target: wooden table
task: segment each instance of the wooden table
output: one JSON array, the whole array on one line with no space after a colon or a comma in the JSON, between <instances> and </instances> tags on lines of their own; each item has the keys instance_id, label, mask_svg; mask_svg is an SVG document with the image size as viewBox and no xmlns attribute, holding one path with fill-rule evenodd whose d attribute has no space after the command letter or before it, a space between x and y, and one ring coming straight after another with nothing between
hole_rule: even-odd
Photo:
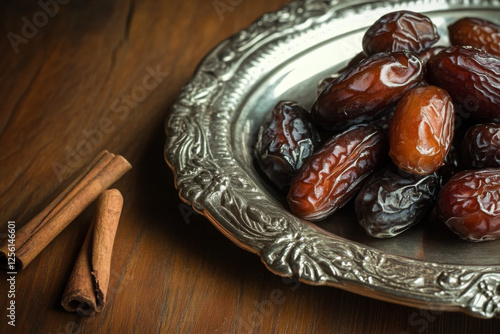
<instances>
[{"instance_id":1,"label":"wooden table","mask_svg":"<svg viewBox=\"0 0 500 334\"><path fill-rule=\"evenodd\" d=\"M219 42L246 26L264 13L279 9L287 0L151 1L120 1L43 0L39 3L32 1L3 1L0 5L1 27L0 52L0 227L5 230L8 220L15 220L18 229L39 211L72 179L78 170L103 149L125 156L134 168L114 185L124 194L125 204L116 239L112 262L108 304L102 313L90 318L84 318L64 311L60 305L61 297L95 208L91 205L24 270L15 275L16 328L7 324L9 276L3 271L0 275L0 333L453 333L500 333L500 320L482 320L456 313L429 312L370 299L332 288L309 286L280 278L267 271L257 257L237 247L223 236L204 218L196 214L178 199L172 174L163 159L164 125L170 106L204 55ZM66 169L56 168L62 165L71 167Z\"/></svg>"}]
</instances>

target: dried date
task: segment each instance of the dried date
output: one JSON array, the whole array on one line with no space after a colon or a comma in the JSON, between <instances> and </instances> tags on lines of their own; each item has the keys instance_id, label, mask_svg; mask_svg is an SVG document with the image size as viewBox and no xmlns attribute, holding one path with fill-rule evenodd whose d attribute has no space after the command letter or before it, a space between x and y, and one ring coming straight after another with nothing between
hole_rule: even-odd
<instances>
[{"instance_id":1,"label":"dried date","mask_svg":"<svg viewBox=\"0 0 500 334\"><path fill-rule=\"evenodd\" d=\"M470 170L457 173L449 180L439 193L438 198L437 211L440 218L453 232L463 239L471 241L479 241L492 240L500 238L500 168L471 171Z\"/></svg>"},{"instance_id":2,"label":"dried date","mask_svg":"<svg viewBox=\"0 0 500 334\"><path fill-rule=\"evenodd\" d=\"M436 28L430 19L426 16L422 14L409 11L396 11L382 16L369 28L363 37L362 43L364 52L368 55L372 55L379 52L401 51L405 50L418 53L428 48L438 41L439 37Z\"/></svg>"},{"instance_id":3,"label":"dried date","mask_svg":"<svg viewBox=\"0 0 500 334\"><path fill-rule=\"evenodd\" d=\"M310 116L306 109L295 102L291 101L281 101L275 107L272 112L271 120L263 124L260 128L255 149L255 155L260 168L273 184L275 184L279 189L284 190L290 185L291 180L297 171L308 157L312 154L319 142L319 136L312 124L310 120Z\"/></svg>"},{"instance_id":4,"label":"dried date","mask_svg":"<svg viewBox=\"0 0 500 334\"><path fill-rule=\"evenodd\" d=\"M500 57L495 56L480 50L470 47L454 46L445 49L431 59L427 64L426 80L430 83L445 89L462 111L469 113L475 119L481 122L500 122Z\"/></svg>"},{"instance_id":5,"label":"dried date","mask_svg":"<svg viewBox=\"0 0 500 334\"><path fill-rule=\"evenodd\" d=\"M442 166L450 148L454 131L454 109L452 101L448 93L444 90L435 86L421 86L411 90L400 100L396 108L391 125L390 136L390 149L389 154L392 160L400 169L413 174L427 175L435 172Z\"/></svg>"},{"instance_id":6,"label":"dried date","mask_svg":"<svg viewBox=\"0 0 500 334\"><path fill-rule=\"evenodd\" d=\"M466 17L457 21L448 27L448 31L450 42L453 45L470 46L478 48L500 57L500 26L490 21L480 18Z\"/></svg>"},{"instance_id":7,"label":"dried date","mask_svg":"<svg viewBox=\"0 0 500 334\"><path fill-rule=\"evenodd\" d=\"M403 232L421 221L430 211L435 204L439 186L439 178L436 173L424 176L420 176L404 173L391 165L369 176L370 177L356 197L355 208L359 223L365 230L368 235L379 238L393 237Z\"/></svg>"},{"instance_id":8,"label":"dried date","mask_svg":"<svg viewBox=\"0 0 500 334\"><path fill-rule=\"evenodd\" d=\"M356 66L343 72L323 89L314 102L311 112L314 124L327 130L333 131L372 120L380 117L382 113L397 102L401 96L421 81L423 76L423 66L418 57L410 53L401 51L402 52L380 53L363 60Z\"/></svg>"},{"instance_id":9,"label":"dried date","mask_svg":"<svg viewBox=\"0 0 500 334\"><path fill-rule=\"evenodd\" d=\"M387 153L387 141L382 131L371 125L358 125L332 138L321 146L319 150L311 156L299 171L293 181L288 194L287 199L291 211L299 217L313 221L317 221L325 218L341 207L353 196L355 191L360 187L365 179L384 158Z\"/></svg>"},{"instance_id":10,"label":"dried date","mask_svg":"<svg viewBox=\"0 0 500 334\"><path fill-rule=\"evenodd\" d=\"M462 142L462 154L464 161L468 167L475 168L500 167L500 124L496 123L489 123L485 124L481 124L471 127L466 133Z\"/></svg>"}]
</instances>

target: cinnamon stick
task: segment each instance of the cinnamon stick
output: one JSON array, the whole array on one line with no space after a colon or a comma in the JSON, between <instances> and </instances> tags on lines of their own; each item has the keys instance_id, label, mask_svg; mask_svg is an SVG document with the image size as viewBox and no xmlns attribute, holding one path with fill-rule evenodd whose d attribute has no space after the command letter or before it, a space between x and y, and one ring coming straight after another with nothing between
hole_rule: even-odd
<instances>
[{"instance_id":1,"label":"cinnamon stick","mask_svg":"<svg viewBox=\"0 0 500 334\"><path fill-rule=\"evenodd\" d=\"M123 198L120 192L116 189L112 189L103 194L98 204L94 234L92 249L92 275L95 287L97 306L97 311L101 311L105 304L110 275L111 257L113 245L123 204Z\"/></svg>"},{"instance_id":2,"label":"cinnamon stick","mask_svg":"<svg viewBox=\"0 0 500 334\"><path fill-rule=\"evenodd\" d=\"M105 190L129 170L132 166L121 156L104 151L94 159L89 168L73 182L43 210L16 233L16 259L15 270L22 270L70 223L84 210ZM7 264L8 244L6 239L0 247L0 263L6 270Z\"/></svg>"},{"instance_id":3,"label":"cinnamon stick","mask_svg":"<svg viewBox=\"0 0 500 334\"><path fill-rule=\"evenodd\" d=\"M82 316L90 316L94 314L97 308L93 283L90 275L91 269L91 249L94 223L92 223L87 233L84 241L63 295L62 302L62 306L68 311L77 313Z\"/></svg>"},{"instance_id":4,"label":"cinnamon stick","mask_svg":"<svg viewBox=\"0 0 500 334\"><path fill-rule=\"evenodd\" d=\"M90 227L78 257L64 293L61 304L67 311L76 312L80 315L89 316L101 311L105 307L110 274L111 260L112 250L122 208L123 204L123 198L120 192L114 188L105 192L98 198L96 215Z\"/></svg>"}]
</instances>

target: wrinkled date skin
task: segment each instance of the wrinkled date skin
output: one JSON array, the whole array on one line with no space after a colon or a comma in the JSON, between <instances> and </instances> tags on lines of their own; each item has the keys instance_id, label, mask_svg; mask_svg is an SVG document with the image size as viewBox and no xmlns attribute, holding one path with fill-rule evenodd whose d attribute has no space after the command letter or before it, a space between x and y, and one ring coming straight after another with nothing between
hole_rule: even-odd
<instances>
[{"instance_id":1,"label":"wrinkled date skin","mask_svg":"<svg viewBox=\"0 0 500 334\"><path fill-rule=\"evenodd\" d=\"M435 204L439 186L439 178L436 173L425 176L417 176L398 171L395 166L392 165L372 174L356 197L355 206L359 224L363 227L368 235L379 238L393 237L399 234L418 223L427 215Z\"/></svg>"},{"instance_id":2,"label":"wrinkled date skin","mask_svg":"<svg viewBox=\"0 0 500 334\"><path fill-rule=\"evenodd\" d=\"M492 240L500 238L500 169L469 170L460 172L454 175L442 189L438 196L437 212L441 220L455 233L463 239L471 241L479 241Z\"/></svg>"},{"instance_id":3,"label":"wrinkled date skin","mask_svg":"<svg viewBox=\"0 0 500 334\"><path fill-rule=\"evenodd\" d=\"M415 87L400 100L396 108L391 125L390 136L390 149L389 154L393 162L401 169L409 173L423 175L427 175L435 172L442 166L450 148L454 132L454 108L450 95L444 90L435 86Z\"/></svg>"},{"instance_id":4,"label":"wrinkled date skin","mask_svg":"<svg viewBox=\"0 0 500 334\"><path fill-rule=\"evenodd\" d=\"M319 150L310 157L299 171L293 181L288 194L287 199L291 211L299 217L312 221L319 221L329 216L348 201L366 178L385 157L387 153L387 141L381 130L371 125L358 125L332 138L321 146Z\"/></svg>"},{"instance_id":5,"label":"wrinkled date skin","mask_svg":"<svg viewBox=\"0 0 500 334\"><path fill-rule=\"evenodd\" d=\"M428 61L427 66L426 79L429 83L440 87L448 91L454 102L458 104L463 111L469 114L478 121L483 122L500 122L500 57L495 56L471 47L454 46L445 49Z\"/></svg>"},{"instance_id":6,"label":"wrinkled date skin","mask_svg":"<svg viewBox=\"0 0 500 334\"><path fill-rule=\"evenodd\" d=\"M465 135L462 142L462 154L464 162L470 167L473 168L500 167L500 124L496 123L488 123L486 124L482 124L476 125L470 128Z\"/></svg>"},{"instance_id":7,"label":"wrinkled date skin","mask_svg":"<svg viewBox=\"0 0 500 334\"><path fill-rule=\"evenodd\" d=\"M439 36L435 27L431 20L426 16L419 13L408 11L399 11L385 14L371 26L364 35L362 43L364 52L368 55L372 55L379 52L397 51L401 51L405 50L418 53L428 48L439 40Z\"/></svg>"},{"instance_id":8,"label":"wrinkled date skin","mask_svg":"<svg viewBox=\"0 0 500 334\"><path fill-rule=\"evenodd\" d=\"M448 27L448 31L451 45L455 45L470 46L478 48L500 57L500 26L490 21L480 18L466 17L457 21Z\"/></svg>"},{"instance_id":9,"label":"wrinkled date skin","mask_svg":"<svg viewBox=\"0 0 500 334\"><path fill-rule=\"evenodd\" d=\"M397 102L401 96L419 83L423 76L423 66L418 57L408 52L395 52L393 53L379 53L362 61L356 66L343 72L340 76L326 86L317 97L313 105L311 112L314 124L327 130L334 131L375 119L381 116L381 113Z\"/></svg>"},{"instance_id":10,"label":"wrinkled date skin","mask_svg":"<svg viewBox=\"0 0 500 334\"><path fill-rule=\"evenodd\" d=\"M319 143L319 135L311 123L309 113L300 105L292 101L283 101L278 103L272 112L271 120L263 124L260 129L255 149L255 153L259 166L266 176L282 191L287 189L293 177L304 162L313 152Z\"/></svg>"}]
</instances>

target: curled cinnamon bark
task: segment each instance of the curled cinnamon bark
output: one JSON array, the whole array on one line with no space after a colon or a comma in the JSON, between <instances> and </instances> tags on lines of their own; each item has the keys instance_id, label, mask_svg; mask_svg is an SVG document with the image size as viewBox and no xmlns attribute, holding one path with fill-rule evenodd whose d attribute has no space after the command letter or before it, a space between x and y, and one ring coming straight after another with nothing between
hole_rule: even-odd
<instances>
[{"instance_id":1,"label":"curled cinnamon bark","mask_svg":"<svg viewBox=\"0 0 500 334\"><path fill-rule=\"evenodd\" d=\"M114 188L103 193L98 199L96 216L90 227L72 272L62 299L62 305L67 311L76 312L80 315L91 316L96 312L100 312L105 306L110 274L111 260L112 250L123 204L123 198L120 192Z\"/></svg>"}]
</instances>

